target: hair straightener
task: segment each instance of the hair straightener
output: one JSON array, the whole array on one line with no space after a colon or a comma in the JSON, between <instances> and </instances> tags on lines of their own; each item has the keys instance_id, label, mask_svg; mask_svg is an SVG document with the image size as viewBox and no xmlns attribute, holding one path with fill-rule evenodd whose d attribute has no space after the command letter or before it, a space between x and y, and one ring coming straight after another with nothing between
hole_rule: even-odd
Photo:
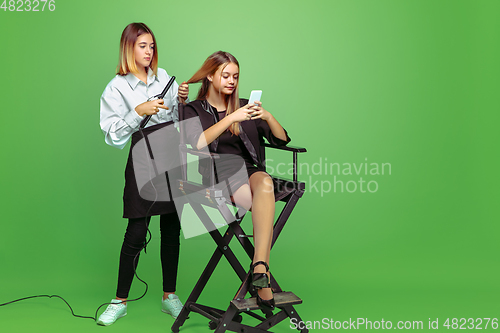
<instances>
[{"instance_id":1,"label":"hair straightener","mask_svg":"<svg viewBox=\"0 0 500 333\"><path fill-rule=\"evenodd\" d=\"M159 99L163 99L167 92L175 81L175 76L172 76L171 78L165 87L163 91L159 94L149 98L147 101L151 101ZM150 119L151 119L152 115L148 115L141 121L140 126L141 129L145 127Z\"/></svg>"}]
</instances>

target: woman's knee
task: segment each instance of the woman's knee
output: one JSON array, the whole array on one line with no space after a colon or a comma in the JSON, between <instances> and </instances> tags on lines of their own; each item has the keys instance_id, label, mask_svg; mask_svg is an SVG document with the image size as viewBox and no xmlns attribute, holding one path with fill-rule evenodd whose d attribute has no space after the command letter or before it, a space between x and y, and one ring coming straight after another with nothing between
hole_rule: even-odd
<instances>
[{"instance_id":1,"label":"woman's knee","mask_svg":"<svg viewBox=\"0 0 500 333\"><path fill-rule=\"evenodd\" d=\"M174 213L166 214L160 216L160 232L161 238L160 238L162 245L174 246L178 246L180 243L179 239L180 237L180 229L181 229L179 217L175 211Z\"/></svg>"},{"instance_id":2,"label":"woman's knee","mask_svg":"<svg viewBox=\"0 0 500 333\"><path fill-rule=\"evenodd\" d=\"M255 172L250 178L250 184L252 192L253 193L261 193L274 194L274 185L271 177L265 172Z\"/></svg>"},{"instance_id":3,"label":"woman's knee","mask_svg":"<svg viewBox=\"0 0 500 333\"><path fill-rule=\"evenodd\" d=\"M166 214L160 216L160 230L161 234L170 235L180 235L180 228L181 230L180 220L178 215L176 211L172 213Z\"/></svg>"},{"instance_id":4,"label":"woman's knee","mask_svg":"<svg viewBox=\"0 0 500 333\"><path fill-rule=\"evenodd\" d=\"M130 219L127 228L124 238L124 244L126 244L133 248L137 247L145 243L146 236L149 223L146 219Z\"/></svg>"}]
</instances>

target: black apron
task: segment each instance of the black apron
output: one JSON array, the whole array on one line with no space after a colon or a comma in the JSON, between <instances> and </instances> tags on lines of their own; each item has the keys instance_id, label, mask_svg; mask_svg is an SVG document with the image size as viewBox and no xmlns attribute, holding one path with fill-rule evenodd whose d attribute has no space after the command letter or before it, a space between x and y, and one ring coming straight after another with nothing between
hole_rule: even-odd
<instances>
[{"instance_id":1,"label":"black apron","mask_svg":"<svg viewBox=\"0 0 500 333\"><path fill-rule=\"evenodd\" d=\"M176 208L172 198L172 190L177 187L177 179L180 179L179 144L179 133L174 127L172 121L155 125L143 129L141 135L140 131L133 133L130 150L125 171L125 184L123 197L124 209L123 218L139 218L150 216L161 215L176 212ZM152 166L153 163L161 164L157 175L150 171L151 176L151 181L145 182L139 178L144 178L144 167ZM143 135L148 138L151 145L151 149L154 160L152 161L147 154L148 149L143 140ZM135 165L141 167L141 171L137 171L139 177L136 180L136 172L134 169L134 157L135 155ZM141 189L138 189L138 182L140 183ZM134 148L138 142L140 145ZM160 133L161 140L158 139ZM164 171L169 169L168 173ZM167 186L170 182L171 186Z\"/></svg>"}]
</instances>

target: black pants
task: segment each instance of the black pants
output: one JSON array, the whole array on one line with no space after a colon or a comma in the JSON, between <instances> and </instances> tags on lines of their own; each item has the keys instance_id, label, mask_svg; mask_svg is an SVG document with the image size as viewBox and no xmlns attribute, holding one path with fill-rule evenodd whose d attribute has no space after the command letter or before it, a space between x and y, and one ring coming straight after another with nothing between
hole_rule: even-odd
<instances>
[{"instance_id":1,"label":"black pants","mask_svg":"<svg viewBox=\"0 0 500 333\"><path fill-rule=\"evenodd\" d=\"M129 219L129 220L122 247L120 257L118 284L116 296L120 298L128 298L129 291L134 277L134 270L137 266L139 257L138 253L143 247L146 240L147 228L149 225L150 217L145 218ZM162 266L163 282L163 292L174 292L176 288L176 284L179 254L180 223L177 212L160 215L161 247L160 252ZM137 254L137 259L134 266L134 259Z\"/></svg>"}]
</instances>

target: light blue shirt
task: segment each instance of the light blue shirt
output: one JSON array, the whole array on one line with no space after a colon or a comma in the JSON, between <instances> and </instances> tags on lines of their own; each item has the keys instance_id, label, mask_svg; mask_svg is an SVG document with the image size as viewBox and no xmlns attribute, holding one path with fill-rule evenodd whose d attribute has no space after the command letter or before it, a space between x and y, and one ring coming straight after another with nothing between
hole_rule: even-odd
<instances>
[{"instance_id":1,"label":"light blue shirt","mask_svg":"<svg viewBox=\"0 0 500 333\"><path fill-rule=\"evenodd\" d=\"M161 93L170 79L170 77L164 69L158 68L156 76L149 68L146 84L130 73L124 76L116 75L109 83L106 87L100 99L100 126L105 136L105 142L110 145L121 149L125 146L133 133L138 131L140 123L144 117L138 115L135 109L138 105L146 102L149 98ZM178 99L177 101L178 85L175 81L163 99L164 105L170 109L166 110L160 108L158 113L152 116L146 127L170 121L174 121L177 126L178 120Z\"/></svg>"}]
</instances>

